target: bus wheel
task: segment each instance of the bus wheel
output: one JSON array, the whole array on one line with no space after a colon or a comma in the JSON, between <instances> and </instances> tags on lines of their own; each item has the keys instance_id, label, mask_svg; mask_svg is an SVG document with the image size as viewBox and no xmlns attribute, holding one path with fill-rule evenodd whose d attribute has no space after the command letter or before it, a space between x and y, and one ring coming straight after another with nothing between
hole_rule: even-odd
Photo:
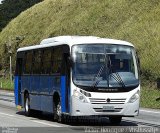
<instances>
[{"instance_id":1,"label":"bus wheel","mask_svg":"<svg viewBox=\"0 0 160 133\"><path fill-rule=\"evenodd\" d=\"M120 117L109 117L109 120L111 124L115 125L119 125L121 123L122 117L118 116Z\"/></svg>"},{"instance_id":2,"label":"bus wheel","mask_svg":"<svg viewBox=\"0 0 160 133\"><path fill-rule=\"evenodd\" d=\"M64 123L65 121L64 116L61 111L61 103L59 101L58 104L53 107L55 107L54 110L54 120L58 121L60 123Z\"/></svg>"},{"instance_id":3,"label":"bus wheel","mask_svg":"<svg viewBox=\"0 0 160 133\"><path fill-rule=\"evenodd\" d=\"M30 102L29 95L27 93L25 96L25 105L24 103L25 112L26 116L30 116L31 115Z\"/></svg>"}]
</instances>

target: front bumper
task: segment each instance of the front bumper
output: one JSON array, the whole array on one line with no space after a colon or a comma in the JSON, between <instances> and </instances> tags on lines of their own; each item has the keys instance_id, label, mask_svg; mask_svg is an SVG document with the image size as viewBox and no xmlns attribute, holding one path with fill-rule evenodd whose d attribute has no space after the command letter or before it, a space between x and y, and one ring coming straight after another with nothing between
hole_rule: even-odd
<instances>
[{"instance_id":1,"label":"front bumper","mask_svg":"<svg viewBox=\"0 0 160 133\"><path fill-rule=\"evenodd\" d=\"M139 111L139 99L137 100L133 103L116 104L92 104L88 102L89 103L85 103L76 98L77 97L72 96L71 103L71 110L70 115L73 116L123 116L125 117L130 116L130 117L138 115ZM114 106L114 110L110 111L106 110L103 109L104 106Z\"/></svg>"}]
</instances>

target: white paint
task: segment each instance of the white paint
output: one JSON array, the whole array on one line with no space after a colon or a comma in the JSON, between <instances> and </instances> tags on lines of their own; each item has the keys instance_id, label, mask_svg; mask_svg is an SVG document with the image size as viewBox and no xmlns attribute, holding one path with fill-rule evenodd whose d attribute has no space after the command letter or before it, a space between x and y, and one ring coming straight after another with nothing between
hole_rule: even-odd
<instances>
[{"instance_id":1,"label":"white paint","mask_svg":"<svg viewBox=\"0 0 160 133\"><path fill-rule=\"evenodd\" d=\"M0 115L6 115L4 116L14 117L14 115L12 115L0 112Z\"/></svg>"},{"instance_id":2,"label":"white paint","mask_svg":"<svg viewBox=\"0 0 160 133\"><path fill-rule=\"evenodd\" d=\"M31 121L37 123L42 124L48 126L57 127L61 127L63 126L52 124L47 123L35 120Z\"/></svg>"},{"instance_id":3,"label":"white paint","mask_svg":"<svg viewBox=\"0 0 160 133\"><path fill-rule=\"evenodd\" d=\"M76 44L96 44L94 43L101 44L118 44L130 46L134 47L133 44L130 43L125 41L113 39L102 38L93 36L56 36L58 37L48 38L41 41L40 45L29 46L27 47L20 48L16 51L18 52L23 51L36 49L40 48L44 48L53 46L57 46L66 44L70 46L71 47Z\"/></svg>"},{"instance_id":4,"label":"white paint","mask_svg":"<svg viewBox=\"0 0 160 133\"><path fill-rule=\"evenodd\" d=\"M57 127L62 127L62 126L54 124L50 124L45 122L43 122L36 120L28 120L34 122L35 123L42 124L46 126ZM5 113L0 112L0 115L8 116L9 117L13 117L19 119L14 115L13 115Z\"/></svg>"}]
</instances>

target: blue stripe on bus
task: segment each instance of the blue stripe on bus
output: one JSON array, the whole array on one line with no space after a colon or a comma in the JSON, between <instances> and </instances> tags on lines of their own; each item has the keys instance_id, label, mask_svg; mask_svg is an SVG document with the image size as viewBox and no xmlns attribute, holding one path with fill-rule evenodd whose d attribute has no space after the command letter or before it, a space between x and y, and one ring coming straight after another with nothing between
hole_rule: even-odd
<instances>
[{"instance_id":1,"label":"blue stripe on bus","mask_svg":"<svg viewBox=\"0 0 160 133\"><path fill-rule=\"evenodd\" d=\"M70 88L68 88L68 113L70 113L70 95L71 97L70 92Z\"/></svg>"},{"instance_id":2,"label":"blue stripe on bus","mask_svg":"<svg viewBox=\"0 0 160 133\"><path fill-rule=\"evenodd\" d=\"M62 112L66 112L66 105L65 107L66 99L66 76L61 76L61 110Z\"/></svg>"},{"instance_id":3,"label":"blue stripe on bus","mask_svg":"<svg viewBox=\"0 0 160 133\"><path fill-rule=\"evenodd\" d=\"M15 104L18 105L19 105L19 99L18 101L19 97L18 99L19 93L18 95L19 91L18 88L19 90L18 83L19 77L17 76L15 76L14 81L14 88L15 100Z\"/></svg>"}]
</instances>

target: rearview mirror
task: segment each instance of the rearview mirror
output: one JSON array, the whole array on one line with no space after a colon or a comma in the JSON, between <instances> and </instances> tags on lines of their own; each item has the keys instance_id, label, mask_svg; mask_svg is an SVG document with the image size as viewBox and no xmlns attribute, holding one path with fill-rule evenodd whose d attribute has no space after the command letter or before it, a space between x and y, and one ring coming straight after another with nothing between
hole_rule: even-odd
<instances>
[{"instance_id":1,"label":"rearview mirror","mask_svg":"<svg viewBox=\"0 0 160 133\"><path fill-rule=\"evenodd\" d=\"M142 74L140 62L140 59L137 53L137 61L138 65L137 63L139 72L140 76Z\"/></svg>"}]
</instances>

